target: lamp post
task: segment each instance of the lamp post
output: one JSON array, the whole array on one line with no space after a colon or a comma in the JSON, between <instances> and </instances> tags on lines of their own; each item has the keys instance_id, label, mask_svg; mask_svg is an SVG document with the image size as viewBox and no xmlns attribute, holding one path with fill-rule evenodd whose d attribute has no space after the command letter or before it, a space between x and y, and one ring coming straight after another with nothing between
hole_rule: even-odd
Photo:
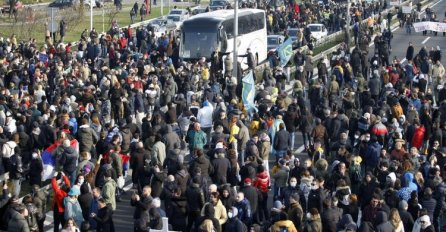
<instances>
[{"instance_id":1,"label":"lamp post","mask_svg":"<svg viewBox=\"0 0 446 232\"><path fill-rule=\"evenodd\" d=\"M238 0L235 0L234 3L234 32L233 53L233 76L237 78L238 81L238 59L237 45L238 27Z\"/></svg>"},{"instance_id":2,"label":"lamp post","mask_svg":"<svg viewBox=\"0 0 446 232\"><path fill-rule=\"evenodd\" d=\"M349 48L350 38L350 27L351 21L350 4L351 4L350 0L348 0L347 3L347 14L346 23L347 25L345 29L346 29L345 34L346 32L346 45L349 52L350 46Z\"/></svg>"},{"instance_id":3,"label":"lamp post","mask_svg":"<svg viewBox=\"0 0 446 232\"><path fill-rule=\"evenodd\" d=\"M90 31L92 31L93 27L93 4L95 4L95 0L90 0Z\"/></svg>"}]
</instances>

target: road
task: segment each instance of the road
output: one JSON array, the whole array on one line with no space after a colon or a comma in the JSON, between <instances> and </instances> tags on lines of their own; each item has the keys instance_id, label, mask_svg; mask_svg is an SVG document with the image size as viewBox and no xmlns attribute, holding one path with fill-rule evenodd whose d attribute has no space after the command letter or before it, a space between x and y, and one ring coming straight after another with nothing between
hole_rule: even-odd
<instances>
[{"instance_id":1,"label":"road","mask_svg":"<svg viewBox=\"0 0 446 232\"><path fill-rule=\"evenodd\" d=\"M429 51L432 47L436 48L438 45L442 50L446 50L446 38L440 33L436 36L428 33L428 35L423 37L422 32L415 33L413 29L411 34L407 34L405 28L398 28L393 29L393 33L394 37L391 43L392 48L392 52L390 57L391 61L396 57L403 63L407 63L406 56L406 51L410 41L412 43L417 54L421 48L425 46ZM436 3L434 3L432 9L436 13L439 20L442 21L446 10L446 0L441 0L439 1L432 1ZM371 45L369 54L373 57L374 45ZM443 57L443 64L445 63L445 59Z\"/></svg>"}]
</instances>

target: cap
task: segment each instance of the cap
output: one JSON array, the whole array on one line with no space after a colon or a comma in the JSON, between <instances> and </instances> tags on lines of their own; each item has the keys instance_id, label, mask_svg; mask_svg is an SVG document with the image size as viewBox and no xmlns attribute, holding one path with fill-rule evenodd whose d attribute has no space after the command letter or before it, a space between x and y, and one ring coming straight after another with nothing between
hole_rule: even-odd
<instances>
[{"instance_id":1,"label":"cap","mask_svg":"<svg viewBox=\"0 0 446 232\"><path fill-rule=\"evenodd\" d=\"M245 178L244 181L245 184L251 184L252 182L251 178Z\"/></svg>"},{"instance_id":2,"label":"cap","mask_svg":"<svg viewBox=\"0 0 446 232\"><path fill-rule=\"evenodd\" d=\"M69 192L68 195L71 196L79 196L80 194L80 190L76 187L72 187Z\"/></svg>"}]
</instances>

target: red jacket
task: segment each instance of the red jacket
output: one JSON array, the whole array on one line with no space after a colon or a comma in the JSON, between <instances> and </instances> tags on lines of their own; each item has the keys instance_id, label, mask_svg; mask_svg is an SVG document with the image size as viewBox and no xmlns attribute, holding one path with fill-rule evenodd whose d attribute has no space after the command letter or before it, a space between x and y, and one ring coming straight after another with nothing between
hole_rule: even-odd
<instances>
[{"instance_id":1,"label":"red jacket","mask_svg":"<svg viewBox=\"0 0 446 232\"><path fill-rule=\"evenodd\" d=\"M258 189L263 193L266 193L270 190L268 188L270 184L270 179L267 172L266 171L262 171L264 172L259 173L256 175L256 179L254 183L254 186Z\"/></svg>"},{"instance_id":2,"label":"red jacket","mask_svg":"<svg viewBox=\"0 0 446 232\"><path fill-rule=\"evenodd\" d=\"M419 151L420 150L423 144L424 140L425 130L424 126L421 125L420 127L415 130L412 140L412 147L416 147Z\"/></svg>"},{"instance_id":3,"label":"red jacket","mask_svg":"<svg viewBox=\"0 0 446 232\"><path fill-rule=\"evenodd\" d=\"M63 202L64 198L68 196L68 193L59 188L59 186L55 177L53 177L51 181L52 187L54 191L53 208L53 210L55 210L57 206L58 212L63 213L64 211L64 204ZM71 187L70 182L67 176L63 176L63 180L66 186Z\"/></svg>"}]
</instances>

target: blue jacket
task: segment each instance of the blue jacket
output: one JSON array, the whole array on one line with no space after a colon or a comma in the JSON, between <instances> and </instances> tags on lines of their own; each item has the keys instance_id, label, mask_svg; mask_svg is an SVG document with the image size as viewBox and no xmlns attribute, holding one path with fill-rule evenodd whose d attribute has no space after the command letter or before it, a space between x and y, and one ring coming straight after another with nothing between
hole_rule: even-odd
<instances>
[{"instance_id":1,"label":"blue jacket","mask_svg":"<svg viewBox=\"0 0 446 232\"><path fill-rule=\"evenodd\" d=\"M377 142L376 142L369 144L365 154L366 166L372 167L376 167L378 166L381 149L381 145Z\"/></svg>"}]
</instances>

